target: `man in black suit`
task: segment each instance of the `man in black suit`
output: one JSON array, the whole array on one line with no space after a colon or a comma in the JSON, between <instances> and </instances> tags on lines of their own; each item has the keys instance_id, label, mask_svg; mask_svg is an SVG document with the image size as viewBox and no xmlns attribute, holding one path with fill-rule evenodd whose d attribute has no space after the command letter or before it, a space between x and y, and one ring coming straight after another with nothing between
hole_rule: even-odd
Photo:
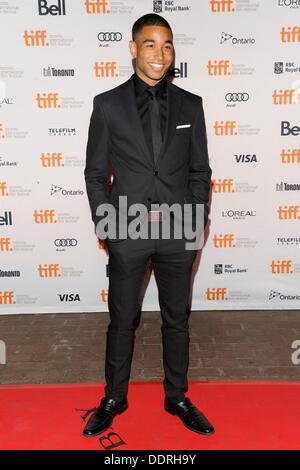
<instances>
[{"instance_id":1,"label":"man in black suit","mask_svg":"<svg viewBox=\"0 0 300 470\"><path fill-rule=\"evenodd\" d=\"M158 290L162 321L162 332L165 400L164 405L166 411L179 417L185 426L198 433L211 434L215 429L185 394L188 389L187 375L189 359L188 304L191 282L191 269L198 249L186 249L186 237L154 237L142 238L105 235L103 229L104 214L101 210L107 202L120 214L121 208L119 196L126 196L128 206L139 203L147 210L146 224L148 231L153 224L160 226L165 214L158 206L165 203L169 206L176 203L182 207L188 205L192 208L192 221L195 228L195 208L203 208L204 228L207 222L211 171L208 160L205 123L201 97L175 86L166 76L174 60L173 35L169 24L162 16L149 14L138 19L132 27L132 39L129 43L130 52L135 62L135 73L125 82L113 89L96 96L89 127L85 179L92 217L98 238L103 240L109 255L109 281L108 304L111 319L107 332L105 374L106 380L105 395L84 428L83 435L96 436L112 425L114 417L128 409L127 394L134 346L135 332L138 322L140 292L150 259L152 263ZM107 183L110 164L113 170L113 181L111 187ZM174 230L175 220L171 213L170 222Z\"/></svg>"}]
</instances>

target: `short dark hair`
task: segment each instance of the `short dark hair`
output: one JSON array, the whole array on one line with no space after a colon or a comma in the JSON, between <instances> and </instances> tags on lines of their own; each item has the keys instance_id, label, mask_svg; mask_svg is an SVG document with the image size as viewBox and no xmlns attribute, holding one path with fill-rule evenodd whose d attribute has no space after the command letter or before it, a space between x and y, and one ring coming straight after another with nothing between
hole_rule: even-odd
<instances>
[{"instance_id":1,"label":"short dark hair","mask_svg":"<svg viewBox=\"0 0 300 470\"><path fill-rule=\"evenodd\" d=\"M132 40L134 41L139 31L141 31L144 26L161 26L169 29L173 36L172 30L169 24L166 19L159 15L157 14L151 13L143 16L136 20L132 28Z\"/></svg>"}]
</instances>

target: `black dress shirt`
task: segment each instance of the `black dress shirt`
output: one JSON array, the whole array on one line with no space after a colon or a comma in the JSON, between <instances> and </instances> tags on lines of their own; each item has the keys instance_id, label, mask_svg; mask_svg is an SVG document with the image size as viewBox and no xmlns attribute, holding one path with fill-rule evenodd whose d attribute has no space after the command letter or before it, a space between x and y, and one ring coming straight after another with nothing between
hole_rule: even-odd
<instances>
[{"instance_id":1,"label":"black dress shirt","mask_svg":"<svg viewBox=\"0 0 300 470\"><path fill-rule=\"evenodd\" d=\"M150 151L153 155L152 138L151 126L150 117L150 113L148 112L149 104L151 100L150 94L147 91L148 88L158 88L158 94L157 98L159 103L160 117L161 128L162 134L162 139L164 139L165 129L166 131L167 107L167 77L165 76L153 87L152 87L144 81L143 81L135 72L133 76L134 82L135 94L137 107L145 137L147 143Z\"/></svg>"}]
</instances>

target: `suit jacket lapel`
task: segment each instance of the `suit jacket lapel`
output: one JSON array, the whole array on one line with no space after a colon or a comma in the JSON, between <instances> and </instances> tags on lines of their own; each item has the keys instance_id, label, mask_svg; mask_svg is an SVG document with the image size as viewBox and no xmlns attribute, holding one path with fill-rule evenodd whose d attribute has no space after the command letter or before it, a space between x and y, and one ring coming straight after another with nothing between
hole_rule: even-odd
<instances>
[{"instance_id":1,"label":"suit jacket lapel","mask_svg":"<svg viewBox=\"0 0 300 470\"><path fill-rule=\"evenodd\" d=\"M133 135L133 139L139 144L144 155L148 162L151 164L153 163L153 158L146 142L142 125L138 112L135 95L133 76L131 76L129 80L124 83L125 89L125 93L121 93L119 97L122 97L124 108L126 114L126 118L128 125L128 131Z\"/></svg>"},{"instance_id":2,"label":"suit jacket lapel","mask_svg":"<svg viewBox=\"0 0 300 470\"><path fill-rule=\"evenodd\" d=\"M164 138L158 159L157 165L158 167L161 160L167 149L168 144L172 137L176 127L180 113L181 103L181 97L171 82L168 82L167 87L167 113L166 128Z\"/></svg>"}]
</instances>

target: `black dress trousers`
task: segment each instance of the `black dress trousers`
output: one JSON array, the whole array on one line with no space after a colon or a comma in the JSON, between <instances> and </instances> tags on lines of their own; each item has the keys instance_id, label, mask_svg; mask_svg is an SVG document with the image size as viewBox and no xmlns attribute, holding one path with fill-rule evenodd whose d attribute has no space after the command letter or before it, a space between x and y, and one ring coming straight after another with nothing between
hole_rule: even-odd
<instances>
[{"instance_id":1,"label":"black dress trousers","mask_svg":"<svg viewBox=\"0 0 300 470\"><path fill-rule=\"evenodd\" d=\"M188 308L191 280L191 271L197 250L185 250L186 239L163 239L160 235L160 239L140 239L106 240L109 256L109 279L108 302L110 321L107 332L105 371L106 382L105 395L118 401L123 399L127 395L134 347L135 330L139 322L139 313L141 290L150 261L153 267L158 290L162 324L161 328L162 334L164 378L164 391L166 396L175 402L181 401L188 389L187 375L189 362L189 331L188 322L189 312ZM147 224L162 224L158 220Z\"/></svg>"}]
</instances>

